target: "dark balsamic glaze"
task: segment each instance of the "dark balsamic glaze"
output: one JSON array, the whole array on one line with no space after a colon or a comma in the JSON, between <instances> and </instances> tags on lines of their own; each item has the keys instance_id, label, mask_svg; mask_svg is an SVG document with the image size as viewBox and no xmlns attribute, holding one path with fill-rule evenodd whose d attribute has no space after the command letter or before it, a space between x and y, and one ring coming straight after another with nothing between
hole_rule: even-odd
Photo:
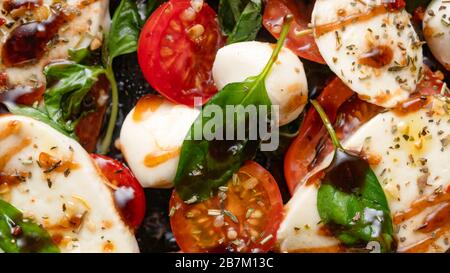
<instances>
[{"instance_id":1,"label":"dark balsamic glaze","mask_svg":"<svg viewBox=\"0 0 450 273\"><path fill-rule=\"evenodd\" d=\"M366 65L375 68L381 68L391 63L393 58L393 50L389 47L384 45L380 45L372 48L367 52L362 55L359 59L359 63L363 65Z\"/></svg>"},{"instance_id":2,"label":"dark balsamic glaze","mask_svg":"<svg viewBox=\"0 0 450 273\"><path fill-rule=\"evenodd\" d=\"M347 151L340 149L336 149L333 161L329 167L325 171L325 177L324 181L333 185L339 189L344 192L351 193L356 193L361 188L364 183L367 171L370 167L368 163L355 153Z\"/></svg>"},{"instance_id":3,"label":"dark balsamic glaze","mask_svg":"<svg viewBox=\"0 0 450 273\"><path fill-rule=\"evenodd\" d=\"M21 65L29 63L29 62L39 60L46 52L48 43L56 36L61 26L65 24L69 20L69 16L62 12L58 12L45 21L39 22L31 22L20 25L11 32L3 47L2 56L3 63L8 67Z\"/></svg>"},{"instance_id":4,"label":"dark balsamic glaze","mask_svg":"<svg viewBox=\"0 0 450 273\"><path fill-rule=\"evenodd\" d=\"M14 10L22 8L28 9L32 9L42 5L43 0L8 0L3 2L3 9L8 13Z\"/></svg>"}]
</instances>

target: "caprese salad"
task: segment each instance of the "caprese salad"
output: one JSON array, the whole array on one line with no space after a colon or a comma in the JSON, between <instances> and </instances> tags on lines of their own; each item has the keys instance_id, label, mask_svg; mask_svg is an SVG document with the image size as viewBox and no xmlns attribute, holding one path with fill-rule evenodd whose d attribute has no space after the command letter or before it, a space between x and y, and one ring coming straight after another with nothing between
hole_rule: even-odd
<instances>
[{"instance_id":1,"label":"caprese salad","mask_svg":"<svg viewBox=\"0 0 450 273\"><path fill-rule=\"evenodd\" d=\"M450 249L450 92L448 88L450 65L450 1L442 0L138 0L0 0L0 252L15 253L50 252L149 252L176 251L202 253L333 252L446 252ZM252 123L258 123L254 135Z\"/></svg>"}]
</instances>

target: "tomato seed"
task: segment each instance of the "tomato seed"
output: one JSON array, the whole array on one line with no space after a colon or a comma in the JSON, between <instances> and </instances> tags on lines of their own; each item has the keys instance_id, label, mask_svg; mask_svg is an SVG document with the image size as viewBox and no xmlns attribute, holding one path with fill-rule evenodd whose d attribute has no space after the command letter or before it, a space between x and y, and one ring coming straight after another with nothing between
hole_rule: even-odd
<instances>
[{"instance_id":1,"label":"tomato seed","mask_svg":"<svg viewBox=\"0 0 450 273\"><path fill-rule=\"evenodd\" d=\"M191 7L189 7L181 13L181 17L180 15L181 20L189 22L189 21L193 21L196 17L196 13L195 10Z\"/></svg>"},{"instance_id":2,"label":"tomato seed","mask_svg":"<svg viewBox=\"0 0 450 273\"><path fill-rule=\"evenodd\" d=\"M172 55L173 55L173 50L171 48L167 47L162 47L160 51L161 58L162 57L168 57Z\"/></svg>"}]
</instances>

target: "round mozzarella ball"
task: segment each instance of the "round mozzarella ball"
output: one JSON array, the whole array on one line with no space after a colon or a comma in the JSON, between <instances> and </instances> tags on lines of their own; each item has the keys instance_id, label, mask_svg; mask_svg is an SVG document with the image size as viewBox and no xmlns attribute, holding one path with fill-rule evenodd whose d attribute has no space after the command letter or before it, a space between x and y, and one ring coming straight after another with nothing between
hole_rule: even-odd
<instances>
[{"instance_id":1,"label":"round mozzarella ball","mask_svg":"<svg viewBox=\"0 0 450 273\"><path fill-rule=\"evenodd\" d=\"M121 129L120 138L120 148L130 168L143 187L158 188L169 188L173 186L173 180L176 174L180 151L183 142L191 126L199 114L199 110L182 105L176 105L160 97L152 95L149 95L142 98L126 118Z\"/></svg>"},{"instance_id":2,"label":"round mozzarella ball","mask_svg":"<svg viewBox=\"0 0 450 273\"><path fill-rule=\"evenodd\" d=\"M425 13L423 24L423 29L425 38L430 49L437 60L448 70L450 70L450 2L441 0L435 0L430 3Z\"/></svg>"},{"instance_id":3,"label":"round mozzarella ball","mask_svg":"<svg viewBox=\"0 0 450 273\"><path fill-rule=\"evenodd\" d=\"M315 39L321 54L332 71L347 85L354 91L359 94L360 98L383 107L390 108L405 100L414 92L421 73L423 58L421 43L411 23L409 14L404 10L392 12L385 8L382 0L359 1L349 0L317 0L312 14L312 21Z\"/></svg>"},{"instance_id":4,"label":"round mozzarella ball","mask_svg":"<svg viewBox=\"0 0 450 273\"><path fill-rule=\"evenodd\" d=\"M278 105L280 110L279 117L279 122L280 126L290 123L298 117L303 110L308 98L308 88L307 81L302 63L296 55L287 48L283 48L280 53L278 59L266 79L265 84L268 95L273 105ZM228 84L236 82L241 82L249 77L259 75L267 64L273 52L274 45L267 43L253 41L232 44L224 47L218 51L213 67L213 75L215 83L218 89L222 89Z\"/></svg>"}]
</instances>

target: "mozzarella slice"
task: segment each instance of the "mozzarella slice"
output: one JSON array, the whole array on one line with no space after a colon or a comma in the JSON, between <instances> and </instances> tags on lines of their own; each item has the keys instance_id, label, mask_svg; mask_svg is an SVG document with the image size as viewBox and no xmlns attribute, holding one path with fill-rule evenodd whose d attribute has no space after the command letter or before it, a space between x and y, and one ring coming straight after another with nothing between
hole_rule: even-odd
<instances>
[{"instance_id":1,"label":"mozzarella slice","mask_svg":"<svg viewBox=\"0 0 450 273\"><path fill-rule=\"evenodd\" d=\"M430 49L437 60L448 70L450 70L450 50L449 46L450 42L450 2L441 0L433 0L429 5L425 13L423 24L423 29L424 35Z\"/></svg>"},{"instance_id":2,"label":"mozzarella slice","mask_svg":"<svg viewBox=\"0 0 450 273\"><path fill-rule=\"evenodd\" d=\"M427 107L417 112L401 116L393 112L387 112L378 115L364 125L351 137L344 143L344 147L350 150L361 151L374 162L373 169L386 194L393 217L398 216L410 208L420 200L433 199L439 195L435 194L446 190L450 183L450 145L450 115L446 110L449 106L442 100L434 99ZM338 249L338 241L334 238L323 235L320 231L319 217L316 204L317 193L318 189L317 185L304 184L300 186L285 208L285 217L278 232L278 243L280 251L289 252L315 250L319 252L328 250ZM413 251L425 240L438 236L431 245L422 245L420 251L429 252L445 252L449 247L447 241L450 236L450 229L446 230L441 234L430 232L422 232L418 230L432 213L437 211L445 202L422 209L420 213L405 221L396 222L394 228L398 233L398 251ZM324 167L328 165L332 159L331 154L325 161Z\"/></svg>"},{"instance_id":3,"label":"mozzarella slice","mask_svg":"<svg viewBox=\"0 0 450 273\"><path fill-rule=\"evenodd\" d=\"M284 47L265 82L267 91L273 105L278 105L280 108L279 121L280 125L288 124L299 116L308 100L308 87L303 65L297 56L288 49ZM266 43L252 41L254 42L244 42L232 44L224 47L218 51L213 67L213 75L215 83L218 89L221 89L230 83L241 82L249 77L259 75L262 71L269 60L273 50L273 45Z\"/></svg>"},{"instance_id":4,"label":"mozzarella slice","mask_svg":"<svg viewBox=\"0 0 450 273\"><path fill-rule=\"evenodd\" d=\"M120 148L130 168L143 187L160 188L169 188L173 186L173 180L176 174L181 146L191 126L201 111L182 105L176 105L160 97L150 95L142 98L137 105L128 115L125 120L121 129L120 140Z\"/></svg>"},{"instance_id":5,"label":"mozzarella slice","mask_svg":"<svg viewBox=\"0 0 450 273\"><path fill-rule=\"evenodd\" d=\"M317 0L312 15L315 39L321 54L333 72L339 77L354 91L359 94L361 98L375 104L389 108L408 98L410 93L414 92L419 79L423 60L421 43L410 21L410 15L404 10L396 12L389 12L384 8L382 0L367 0L363 1L345 0Z\"/></svg>"},{"instance_id":6,"label":"mozzarella slice","mask_svg":"<svg viewBox=\"0 0 450 273\"><path fill-rule=\"evenodd\" d=\"M115 205L111 190L106 186L107 182L88 154L76 141L65 136L43 123L27 117L11 115L2 115L0 119L0 176L12 178L0 180L0 198L8 202L23 211L25 217L30 217L43 226L57 243L62 252L139 252L138 245L133 233L123 221Z\"/></svg>"},{"instance_id":7,"label":"mozzarella slice","mask_svg":"<svg viewBox=\"0 0 450 273\"><path fill-rule=\"evenodd\" d=\"M16 90L15 96L19 96L32 91L33 87L45 86L46 82L43 72L43 67L52 62L64 60L69 58L68 53L69 49L79 49L88 47L93 50L101 47L104 34L108 29L110 21L109 10L109 0L69 0L64 2L63 9L72 12L77 12L77 15L66 24L58 28L51 43L47 44L46 53L39 59L24 65L10 66L6 66L0 62L0 70L7 78L7 82L6 86L0 86L0 92L10 90ZM5 15L0 15L0 18L5 19L7 23L0 27L0 30L3 34L0 39L0 47L1 49L8 38L10 33L24 22L41 22L49 19L52 15L51 5L54 5L54 1L48 0L44 0L42 4L36 8L29 11L23 9L16 9ZM7 1L19 2L14 0L1 0L0 5L4 6ZM34 3L40 1L29 1ZM11 23L13 27L8 27Z\"/></svg>"}]
</instances>

